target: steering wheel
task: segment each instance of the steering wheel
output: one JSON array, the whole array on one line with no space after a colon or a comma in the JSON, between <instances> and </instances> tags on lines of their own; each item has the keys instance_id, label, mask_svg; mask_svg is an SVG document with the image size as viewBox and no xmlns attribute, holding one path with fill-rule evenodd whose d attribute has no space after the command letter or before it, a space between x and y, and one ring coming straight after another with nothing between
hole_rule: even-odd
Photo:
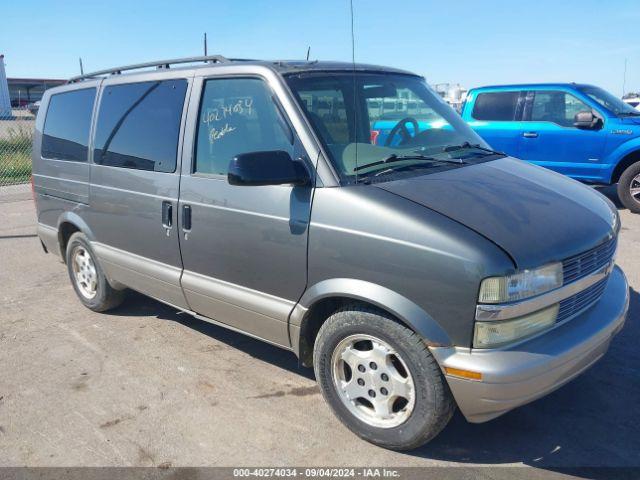
<instances>
[{"instance_id":1,"label":"steering wheel","mask_svg":"<svg viewBox=\"0 0 640 480\"><path fill-rule=\"evenodd\" d=\"M392 141L396 134L400 133L401 137L401 143L405 143L413 138L419 131L419 126L417 120L412 117L405 117L396 124L392 129L387 137L385 141L385 146L390 146ZM413 136L407 127L407 124L411 124L413 127Z\"/></svg>"}]
</instances>

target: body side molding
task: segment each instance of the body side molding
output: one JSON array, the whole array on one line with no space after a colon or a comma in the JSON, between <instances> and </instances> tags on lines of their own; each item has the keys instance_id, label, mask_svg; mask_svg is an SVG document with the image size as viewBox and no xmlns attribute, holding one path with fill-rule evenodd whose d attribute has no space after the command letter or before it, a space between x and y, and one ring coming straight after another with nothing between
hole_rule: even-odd
<instances>
[{"instance_id":1,"label":"body side molding","mask_svg":"<svg viewBox=\"0 0 640 480\"><path fill-rule=\"evenodd\" d=\"M91 245L97 256L100 264L103 268L110 283L117 286L122 285L155 298L164 298L168 302L181 308L188 308L180 284L180 277L182 269L135 254L98 242L92 241Z\"/></svg>"}]
</instances>

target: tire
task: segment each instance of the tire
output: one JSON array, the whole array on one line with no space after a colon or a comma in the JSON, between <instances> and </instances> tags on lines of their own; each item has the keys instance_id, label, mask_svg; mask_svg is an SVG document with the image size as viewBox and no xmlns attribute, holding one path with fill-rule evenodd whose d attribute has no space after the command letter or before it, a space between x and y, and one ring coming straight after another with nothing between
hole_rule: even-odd
<instances>
[{"instance_id":1,"label":"tire","mask_svg":"<svg viewBox=\"0 0 640 480\"><path fill-rule=\"evenodd\" d=\"M632 195L631 189L640 189L640 161L628 166L621 176L618 183L617 189L620 200L624 206L634 213L640 213L640 191L634 195Z\"/></svg>"},{"instance_id":2,"label":"tire","mask_svg":"<svg viewBox=\"0 0 640 480\"><path fill-rule=\"evenodd\" d=\"M125 291L115 289L109 284L85 235L77 231L69 239L66 251L66 261L69 277L76 293L81 302L88 308L97 312L103 312L114 308L121 304L125 296Z\"/></svg>"},{"instance_id":3,"label":"tire","mask_svg":"<svg viewBox=\"0 0 640 480\"><path fill-rule=\"evenodd\" d=\"M409 450L421 446L436 436L447 424L455 410L456 405L445 379L437 363L420 337L411 330L390 318L385 313L363 305L354 304L337 311L330 316L321 327L314 346L314 366L316 377L324 397L338 418L353 432L368 442L393 450ZM350 398L338 384L353 393ZM380 407L380 416L373 402ZM384 361L370 362L371 358ZM412 393L403 397L405 390ZM392 386L387 390L383 387L387 384Z\"/></svg>"}]
</instances>

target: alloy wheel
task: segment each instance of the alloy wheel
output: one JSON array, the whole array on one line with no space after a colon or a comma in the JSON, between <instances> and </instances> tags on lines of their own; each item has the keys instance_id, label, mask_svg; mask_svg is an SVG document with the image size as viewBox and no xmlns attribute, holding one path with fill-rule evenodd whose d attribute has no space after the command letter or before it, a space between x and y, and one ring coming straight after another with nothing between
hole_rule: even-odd
<instances>
[{"instance_id":1,"label":"alloy wheel","mask_svg":"<svg viewBox=\"0 0 640 480\"><path fill-rule=\"evenodd\" d=\"M632 198L638 202L640 202L640 174L637 174L632 180L630 184L630 190L629 190Z\"/></svg>"},{"instance_id":2,"label":"alloy wheel","mask_svg":"<svg viewBox=\"0 0 640 480\"><path fill-rule=\"evenodd\" d=\"M335 348L332 357L332 375L335 388L342 402L354 416L371 426L382 428L392 428L402 424L409 418L415 407L415 385L409 369L397 351L384 341L371 335L358 334L346 337Z\"/></svg>"},{"instance_id":3,"label":"alloy wheel","mask_svg":"<svg viewBox=\"0 0 640 480\"><path fill-rule=\"evenodd\" d=\"M88 251L82 246L75 247L72 257L72 267L76 284L80 292L85 298L90 299L94 298L97 293L97 286L98 280L96 268L92 258Z\"/></svg>"}]
</instances>

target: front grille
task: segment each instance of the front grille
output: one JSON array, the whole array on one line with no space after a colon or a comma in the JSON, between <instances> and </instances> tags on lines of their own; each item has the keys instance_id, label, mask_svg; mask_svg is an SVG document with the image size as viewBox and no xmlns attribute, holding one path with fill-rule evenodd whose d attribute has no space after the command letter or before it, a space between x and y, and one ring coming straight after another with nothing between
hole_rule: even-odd
<instances>
[{"instance_id":1,"label":"front grille","mask_svg":"<svg viewBox=\"0 0 640 480\"><path fill-rule=\"evenodd\" d=\"M588 275L596 271L610 262L615 253L617 245L617 239L615 238L603 243L588 251L563 260L563 284L565 285Z\"/></svg>"},{"instance_id":2,"label":"front grille","mask_svg":"<svg viewBox=\"0 0 640 480\"><path fill-rule=\"evenodd\" d=\"M560 302L559 311L557 321L559 323L575 315L588 307L600 299L605 289L608 278L608 276L593 285L578 293Z\"/></svg>"}]
</instances>

